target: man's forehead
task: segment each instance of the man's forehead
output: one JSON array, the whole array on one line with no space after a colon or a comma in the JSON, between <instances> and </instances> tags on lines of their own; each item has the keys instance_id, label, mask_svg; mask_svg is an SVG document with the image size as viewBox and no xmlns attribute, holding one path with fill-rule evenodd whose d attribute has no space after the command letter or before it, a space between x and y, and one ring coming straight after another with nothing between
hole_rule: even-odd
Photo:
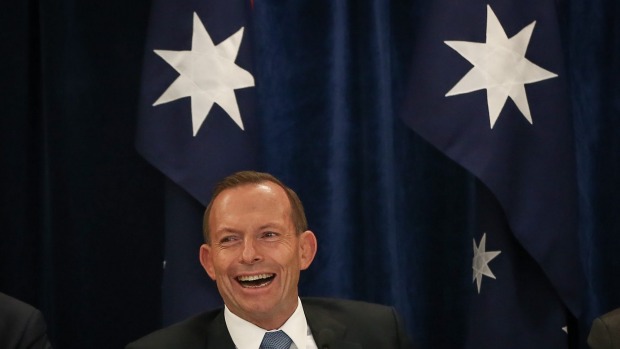
<instances>
[{"instance_id":1,"label":"man's forehead","mask_svg":"<svg viewBox=\"0 0 620 349\"><path fill-rule=\"evenodd\" d=\"M233 227L237 219L248 214L260 220L253 223L282 228L285 226L294 225L291 217L291 205L284 189L275 183L269 182L262 182L260 183L251 183L245 184L224 190L215 198L209 216L209 223L213 233L219 230L234 229ZM260 221L265 218L267 221ZM279 220L284 217L284 221ZM282 217L277 219L273 217ZM272 222L270 219L276 219Z\"/></svg>"},{"instance_id":2,"label":"man's forehead","mask_svg":"<svg viewBox=\"0 0 620 349\"><path fill-rule=\"evenodd\" d=\"M228 188L224 190L217 196L216 200L223 197L231 197L242 196L251 194L262 195L275 195L282 194L286 195L284 191L281 187L274 183L267 181L256 183L247 183Z\"/></svg>"},{"instance_id":3,"label":"man's forehead","mask_svg":"<svg viewBox=\"0 0 620 349\"><path fill-rule=\"evenodd\" d=\"M271 202L275 205L284 204L287 210L291 209L290 201L286 192L282 187L275 183L268 181L258 183L248 183L225 189L217 195L212 205L211 214L231 205L235 205L240 202L251 203L253 202L250 200L263 200L267 201L270 206Z\"/></svg>"}]
</instances>

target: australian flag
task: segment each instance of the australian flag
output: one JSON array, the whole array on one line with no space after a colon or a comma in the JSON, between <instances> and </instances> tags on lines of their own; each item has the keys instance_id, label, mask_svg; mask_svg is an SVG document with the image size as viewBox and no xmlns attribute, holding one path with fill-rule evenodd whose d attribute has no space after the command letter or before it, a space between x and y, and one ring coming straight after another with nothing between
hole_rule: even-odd
<instances>
[{"instance_id":1,"label":"australian flag","mask_svg":"<svg viewBox=\"0 0 620 349\"><path fill-rule=\"evenodd\" d=\"M136 145L139 152L151 163L170 179L166 193L166 218L165 255L163 285L163 312L164 324L171 323L220 303L217 292L198 262L198 248L202 242L201 229L202 210L209 200L214 184L223 177L235 171L255 168L257 160L257 122L255 118L256 94L251 55L251 28L249 24L250 0L157 0L153 2L144 60Z\"/></svg>"},{"instance_id":2,"label":"australian flag","mask_svg":"<svg viewBox=\"0 0 620 349\"><path fill-rule=\"evenodd\" d=\"M470 307L470 322L467 348L567 348L571 340L568 314L579 316L585 284L578 251L576 179L572 124L567 96L567 78L564 66L555 0L433 1L422 5L422 14L416 24L410 82L402 116L408 125L449 157L471 172L478 180L475 193L477 203L472 244L472 289Z\"/></svg>"}]
</instances>

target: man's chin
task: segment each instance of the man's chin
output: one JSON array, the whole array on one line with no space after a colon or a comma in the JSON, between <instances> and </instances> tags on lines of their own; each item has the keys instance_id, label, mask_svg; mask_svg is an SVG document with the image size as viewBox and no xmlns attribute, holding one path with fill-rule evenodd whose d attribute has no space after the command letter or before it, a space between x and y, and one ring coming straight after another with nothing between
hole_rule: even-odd
<instances>
[{"instance_id":1,"label":"man's chin","mask_svg":"<svg viewBox=\"0 0 620 349\"><path fill-rule=\"evenodd\" d=\"M269 298L255 297L257 298L239 300L238 305L238 312L245 315L240 317L245 318L247 317L264 319L267 318L272 318L277 315L287 312L281 299L275 301L274 298Z\"/></svg>"},{"instance_id":2,"label":"man's chin","mask_svg":"<svg viewBox=\"0 0 620 349\"><path fill-rule=\"evenodd\" d=\"M263 318L272 316L276 312L276 308L277 304L271 301L252 300L251 302L243 302L241 305L241 311L246 314L257 317Z\"/></svg>"}]
</instances>

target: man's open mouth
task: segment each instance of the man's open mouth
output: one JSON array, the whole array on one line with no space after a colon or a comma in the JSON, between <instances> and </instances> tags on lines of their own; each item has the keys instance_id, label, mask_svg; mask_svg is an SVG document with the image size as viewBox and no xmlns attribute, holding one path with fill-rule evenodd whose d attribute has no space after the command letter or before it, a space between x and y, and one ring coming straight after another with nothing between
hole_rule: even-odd
<instances>
[{"instance_id":1,"label":"man's open mouth","mask_svg":"<svg viewBox=\"0 0 620 349\"><path fill-rule=\"evenodd\" d=\"M275 278L275 274L257 274L259 275L254 275L240 276L235 279L240 283L242 287L252 288L256 288L265 286L269 284Z\"/></svg>"}]
</instances>

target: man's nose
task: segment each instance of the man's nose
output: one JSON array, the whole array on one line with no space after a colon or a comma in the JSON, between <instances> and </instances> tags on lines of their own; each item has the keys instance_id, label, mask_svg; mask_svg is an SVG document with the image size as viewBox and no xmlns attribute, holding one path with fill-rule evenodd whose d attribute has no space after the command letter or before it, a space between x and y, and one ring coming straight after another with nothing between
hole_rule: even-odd
<instances>
[{"instance_id":1,"label":"man's nose","mask_svg":"<svg viewBox=\"0 0 620 349\"><path fill-rule=\"evenodd\" d=\"M252 264L257 262L262 259L256 247L256 242L252 239L245 239L244 241L243 250L241 256L241 263Z\"/></svg>"}]
</instances>

